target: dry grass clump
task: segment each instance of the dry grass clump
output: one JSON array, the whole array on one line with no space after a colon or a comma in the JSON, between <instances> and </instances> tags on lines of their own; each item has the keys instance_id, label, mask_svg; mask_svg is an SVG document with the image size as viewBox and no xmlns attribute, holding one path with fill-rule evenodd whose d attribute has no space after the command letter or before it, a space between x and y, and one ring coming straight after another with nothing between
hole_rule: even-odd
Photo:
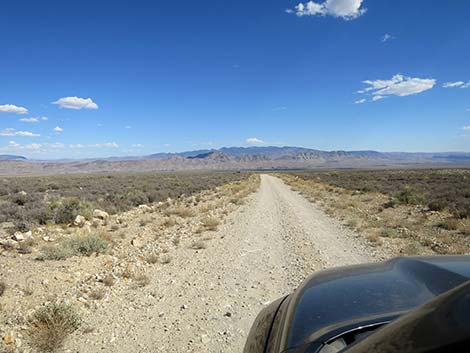
<instances>
[{"instance_id":1,"label":"dry grass clump","mask_svg":"<svg viewBox=\"0 0 470 353\"><path fill-rule=\"evenodd\" d=\"M72 306L65 304L60 304L50 303L44 305L33 313L29 320L29 335L34 345L42 352L56 352L63 344L65 338L79 328L81 322L80 317L76 311Z\"/></svg>"},{"instance_id":2,"label":"dry grass clump","mask_svg":"<svg viewBox=\"0 0 470 353\"><path fill-rule=\"evenodd\" d=\"M220 222L217 218L213 217L206 217L202 219L202 226L207 230L213 231L217 230L217 229L220 224Z\"/></svg>"},{"instance_id":3,"label":"dry grass clump","mask_svg":"<svg viewBox=\"0 0 470 353\"><path fill-rule=\"evenodd\" d=\"M185 207L175 207L177 208L172 208L167 210L165 213L168 216L174 215L178 216L182 218L186 218L193 217L195 216L195 212L189 208Z\"/></svg>"},{"instance_id":4,"label":"dry grass clump","mask_svg":"<svg viewBox=\"0 0 470 353\"><path fill-rule=\"evenodd\" d=\"M6 289L6 285L5 282L1 281L0 282L0 298L3 295Z\"/></svg>"},{"instance_id":5,"label":"dry grass clump","mask_svg":"<svg viewBox=\"0 0 470 353\"><path fill-rule=\"evenodd\" d=\"M215 205L212 203L208 203L206 204L205 204L199 207L199 212L202 213L207 213L215 208Z\"/></svg>"},{"instance_id":6,"label":"dry grass clump","mask_svg":"<svg viewBox=\"0 0 470 353\"><path fill-rule=\"evenodd\" d=\"M164 223L162 225L167 228L168 228L172 227L176 225L176 220L172 217L168 217L170 218L165 219Z\"/></svg>"},{"instance_id":7,"label":"dry grass clump","mask_svg":"<svg viewBox=\"0 0 470 353\"><path fill-rule=\"evenodd\" d=\"M62 244L57 244L59 245L47 245L41 248L41 253L37 258L36 256L36 260L42 261L49 260L64 260L74 255L74 252L70 248L66 246L62 246Z\"/></svg>"}]
</instances>

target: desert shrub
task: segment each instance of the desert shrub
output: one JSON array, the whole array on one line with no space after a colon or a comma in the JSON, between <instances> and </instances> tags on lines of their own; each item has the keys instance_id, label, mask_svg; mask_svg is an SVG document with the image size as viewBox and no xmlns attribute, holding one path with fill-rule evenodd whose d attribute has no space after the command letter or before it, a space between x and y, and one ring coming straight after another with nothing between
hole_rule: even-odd
<instances>
[{"instance_id":1,"label":"desert shrub","mask_svg":"<svg viewBox=\"0 0 470 353\"><path fill-rule=\"evenodd\" d=\"M52 219L56 224L65 224L72 223L79 214L89 219L91 218L93 209L92 205L87 202L82 202L78 199L74 197L68 197L70 198L65 198L58 201L54 202L49 205ZM48 212L47 212L41 217L48 217Z\"/></svg>"},{"instance_id":2,"label":"desert shrub","mask_svg":"<svg viewBox=\"0 0 470 353\"><path fill-rule=\"evenodd\" d=\"M86 236L76 236L70 239L68 239L56 245L49 245L42 248L41 253L36 259L39 260L63 260L75 255L90 256L94 253L105 253L109 246L109 243L100 236L95 234L91 234Z\"/></svg>"},{"instance_id":3,"label":"desert shrub","mask_svg":"<svg viewBox=\"0 0 470 353\"><path fill-rule=\"evenodd\" d=\"M191 210L191 209L184 207L175 207L177 208L172 208L168 209L165 213L167 216L176 215L183 218L194 217L195 215L194 211Z\"/></svg>"},{"instance_id":4,"label":"desert shrub","mask_svg":"<svg viewBox=\"0 0 470 353\"><path fill-rule=\"evenodd\" d=\"M249 173L209 172L183 172L179 173L118 173L105 175L101 174L88 174L20 177L5 177L0 179L0 223L10 221L16 223L23 222L30 228L35 225L53 222L60 224L72 223L76 215L81 214L90 220L92 210L96 208L105 210L109 213L115 213L126 211L135 206L152 202L163 201L170 197L174 199L183 194L192 195L203 190L211 189L229 182L248 179ZM26 195L18 193L25 190Z\"/></svg>"},{"instance_id":5,"label":"desert shrub","mask_svg":"<svg viewBox=\"0 0 470 353\"><path fill-rule=\"evenodd\" d=\"M400 203L410 205L414 205L423 203L425 199L423 195L419 192L414 187L406 184L402 191L395 195L396 198Z\"/></svg>"},{"instance_id":6,"label":"desert shrub","mask_svg":"<svg viewBox=\"0 0 470 353\"><path fill-rule=\"evenodd\" d=\"M218 225L219 227L220 222L217 218L213 217L207 217L203 219L202 220L202 224L205 229L213 231L217 230Z\"/></svg>"},{"instance_id":7,"label":"desert shrub","mask_svg":"<svg viewBox=\"0 0 470 353\"><path fill-rule=\"evenodd\" d=\"M168 218L164 221L163 226L168 228L174 226L176 223L175 219L170 217Z\"/></svg>"},{"instance_id":8,"label":"desert shrub","mask_svg":"<svg viewBox=\"0 0 470 353\"><path fill-rule=\"evenodd\" d=\"M6 289L6 285L5 282L1 281L0 282L0 298L3 295Z\"/></svg>"},{"instance_id":9,"label":"desert shrub","mask_svg":"<svg viewBox=\"0 0 470 353\"><path fill-rule=\"evenodd\" d=\"M468 202L460 206L460 209L457 211L455 212L457 213L459 218L470 218L470 203Z\"/></svg>"},{"instance_id":10,"label":"desert shrub","mask_svg":"<svg viewBox=\"0 0 470 353\"><path fill-rule=\"evenodd\" d=\"M307 180L325 183L351 191L360 190L365 186L371 191L386 194L392 198L383 207L393 207L398 204L422 204L432 210L439 211L447 209L455 216L461 218L470 218L470 212L470 169L422 169L416 170L405 169L401 170L342 171L332 172L293 172L289 174L297 176L297 183Z\"/></svg>"},{"instance_id":11,"label":"desert shrub","mask_svg":"<svg viewBox=\"0 0 470 353\"><path fill-rule=\"evenodd\" d=\"M58 350L62 346L67 335L72 333L79 328L81 322L80 317L76 311L72 306L65 304L58 304L50 303L42 306L33 313L29 320L29 334L34 345L40 350L44 352L53 352Z\"/></svg>"},{"instance_id":12,"label":"desert shrub","mask_svg":"<svg viewBox=\"0 0 470 353\"><path fill-rule=\"evenodd\" d=\"M391 238L396 237L400 234L398 232L396 229L387 227L382 229L380 235L383 237Z\"/></svg>"},{"instance_id":13,"label":"desert shrub","mask_svg":"<svg viewBox=\"0 0 470 353\"><path fill-rule=\"evenodd\" d=\"M437 227L440 228L447 230L457 230L459 227L459 222L457 219L453 218L449 218L437 224Z\"/></svg>"},{"instance_id":14,"label":"desert shrub","mask_svg":"<svg viewBox=\"0 0 470 353\"><path fill-rule=\"evenodd\" d=\"M436 200L429 202L428 205L429 210L434 211L441 211L445 209L446 207L446 203L442 200Z\"/></svg>"},{"instance_id":15,"label":"desert shrub","mask_svg":"<svg viewBox=\"0 0 470 353\"><path fill-rule=\"evenodd\" d=\"M72 249L66 246L61 245L63 244L60 244L56 245L47 245L41 248L40 253L40 254L36 259L40 261L51 260L63 260L68 258L74 255L74 253Z\"/></svg>"},{"instance_id":16,"label":"desert shrub","mask_svg":"<svg viewBox=\"0 0 470 353\"><path fill-rule=\"evenodd\" d=\"M105 253L109 246L108 242L98 235L94 234L91 234L86 236L77 236L71 239L66 242L65 246L70 248L74 254L85 256L90 256L95 253Z\"/></svg>"}]
</instances>

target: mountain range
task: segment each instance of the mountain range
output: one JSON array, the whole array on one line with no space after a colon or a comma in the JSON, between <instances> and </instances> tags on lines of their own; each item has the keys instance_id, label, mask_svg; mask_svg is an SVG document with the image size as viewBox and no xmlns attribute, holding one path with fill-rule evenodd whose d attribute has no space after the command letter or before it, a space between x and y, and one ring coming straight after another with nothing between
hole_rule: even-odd
<instances>
[{"instance_id":1,"label":"mountain range","mask_svg":"<svg viewBox=\"0 0 470 353\"><path fill-rule=\"evenodd\" d=\"M0 174L59 173L82 172L138 171L212 170L237 170L258 169L262 170L283 169L365 168L440 166L470 166L470 153L462 152L422 153L361 151L325 151L300 147L287 147L267 146L265 147L226 147L218 149L189 151L178 153L159 153L136 157L113 157L98 159L48 161L28 160L24 156L0 155Z\"/></svg>"}]
</instances>

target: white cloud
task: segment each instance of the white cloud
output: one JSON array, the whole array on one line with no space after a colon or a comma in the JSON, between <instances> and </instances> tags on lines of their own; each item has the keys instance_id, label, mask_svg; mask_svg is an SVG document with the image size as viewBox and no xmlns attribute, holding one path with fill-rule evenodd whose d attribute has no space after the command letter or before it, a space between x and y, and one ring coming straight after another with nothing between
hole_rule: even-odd
<instances>
[{"instance_id":1,"label":"white cloud","mask_svg":"<svg viewBox=\"0 0 470 353\"><path fill-rule=\"evenodd\" d=\"M358 99L360 100L356 100L355 103L356 104L362 104L366 102L366 99Z\"/></svg>"},{"instance_id":2,"label":"white cloud","mask_svg":"<svg viewBox=\"0 0 470 353\"><path fill-rule=\"evenodd\" d=\"M39 119L34 117L30 117L32 118L24 118L18 119L22 122L31 123L38 123L39 121Z\"/></svg>"},{"instance_id":3,"label":"white cloud","mask_svg":"<svg viewBox=\"0 0 470 353\"><path fill-rule=\"evenodd\" d=\"M46 147L54 149L62 149L66 146L62 143L60 142L56 142L54 143L44 143L43 145Z\"/></svg>"},{"instance_id":4,"label":"white cloud","mask_svg":"<svg viewBox=\"0 0 470 353\"><path fill-rule=\"evenodd\" d=\"M287 107L283 106L278 106L280 107L276 107L271 110L273 111L282 111L287 110Z\"/></svg>"},{"instance_id":5,"label":"white cloud","mask_svg":"<svg viewBox=\"0 0 470 353\"><path fill-rule=\"evenodd\" d=\"M43 145L38 143L33 143L26 145L22 145L14 141L9 141L7 146L3 147L0 147L0 150L6 150L10 149L15 150L22 150L26 149L31 150L37 150L44 146Z\"/></svg>"},{"instance_id":6,"label":"white cloud","mask_svg":"<svg viewBox=\"0 0 470 353\"><path fill-rule=\"evenodd\" d=\"M21 147L21 145L14 141L9 141L8 146L8 147L17 148Z\"/></svg>"},{"instance_id":7,"label":"white cloud","mask_svg":"<svg viewBox=\"0 0 470 353\"><path fill-rule=\"evenodd\" d=\"M10 104L3 104L5 105L0 105L0 112L11 113L22 114L26 114L28 113L28 109L27 108L14 105Z\"/></svg>"},{"instance_id":8,"label":"white cloud","mask_svg":"<svg viewBox=\"0 0 470 353\"><path fill-rule=\"evenodd\" d=\"M79 110L82 109L98 109L98 105L90 98L81 98L75 96L71 97L67 97L61 98L51 104L53 104L59 105L62 108Z\"/></svg>"},{"instance_id":9,"label":"white cloud","mask_svg":"<svg viewBox=\"0 0 470 353\"><path fill-rule=\"evenodd\" d=\"M143 148L144 146L144 145L139 143L137 144L133 144L132 147L139 148Z\"/></svg>"},{"instance_id":10,"label":"white cloud","mask_svg":"<svg viewBox=\"0 0 470 353\"><path fill-rule=\"evenodd\" d=\"M131 129L132 127L128 125L124 127L126 128L124 129Z\"/></svg>"},{"instance_id":11,"label":"white cloud","mask_svg":"<svg viewBox=\"0 0 470 353\"><path fill-rule=\"evenodd\" d=\"M41 121L47 121L48 119L48 117L31 117L29 118L20 118L19 121L27 123L37 123Z\"/></svg>"},{"instance_id":12,"label":"white cloud","mask_svg":"<svg viewBox=\"0 0 470 353\"><path fill-rule=\"evenodd\" d=\"M10 136L31 137L38 137L41 135L26 131L17 131L13 128L6 128L0 132L0 136Z\"/></svg>"},{"instance_id":13,"label":"white cloud","mask_svg":"<svg viewBox=\"0 0 470 353\"><path fill-rule=\"evenodd\" d=\"M372 101L376 101L386 98L386 97L380 95L376 95L372 97Z\"/></svg>"},{"instance_id":14,"label":"white cloud","mask_svg":"<svg viewBox=\"0 0 470 353\"><path fill-rule=\"evenodd\" d=\"M326 0L322 3L318 3L313 1L309 1L305 3L300 3L293 9L286 10L287 13L294 13L298 16L324 16L328 15L341 18L348 20L354 19L360 16L366 12L366 8L361 8L363 0Z\"/></svg>"},{"instance_id":15,"label":"white cloud","mask_svg":"<svg viewBox=\"0 0 470 353\"><path fill-rule=\"evenodd\" d=\"M265 141L262 140L255 137L251 137L246 139L246 143L254 145L258 145L265 144Z\"/></svg>"},{"instance_id":16,"label":"white cloud","mask_svg":"<svg viewBox=\"0 0 470 353\"><path fill-rule=\"evenodd\" d=\"M92 145L89 147L106 148L117 148L120 146L117 143L113 142L107 142L109 143L104 143Z\"/></svg>"},{"instance_id":17,"label":"white cloud","mask_svg":"<svg viewBox=\"0 0 470 353\"><path fill-rule=\"evenodd\" d=\"M56 126L53 130L54 132L59 133L63 132L63 128L62 128L58 126Z\"/></svg>"},{"instance_id":18,"label":"white cloud","mask_svg":"<svg viewBox=\"0 0 470 353\"><path fill-rule=\"evenodd\" d=\"M69 147L71 148L75 148L79 149L84 148L119 148L119 146L117 143L113 142L109 142L105 143L101 143L85 145L83 144L70 144Z\"/></svg>"},{"instance_id":19,"label":"white cloud","mask_svg":"<svg viewBox=\"0 0 470 353\"><path fill-rule=\"evenodd\" d=\"M395 37L390 34L386 33L382 38L382 42L384 42L384 43L391 40L395 39Z\"/></svg>"},{"instance_id":20,"label":"white cloud","mask_svg":"<svg viewBox=\"0 0 470 353\"><path fill-rule=\"evenodd\" d=\"M39 149L43 146L41 144L37 143L33 143L29 145L24 146L26 147L24 148L29 149L35 150Z\"/></svg>"},{"instance_id":21,"label":"white cloud","mask_svg":"<svg viewBox=\"0 0 470 353\"><path fill-rule=\"evenodd\" d=\"M468 131L470 131L470 125L466 126L463 126L462 129Z\"/></svg>"},{"instance_id":22,"label":"white cloud","mask_svg":"<svg viewBox=\"0 0 470 353\"><path fill-rule=\"evenodd\" d=\"M443 84L443 87L446 88L457 88L455 87L462 88L470 88L470 81L466 83L462 81L458 81L454 82L447 82Z\"/></svg>"},{"instance_id":23,"label":"white cloud","mask_svg":"<svg viewBox=\"0 0 470 353\"><path fill-rule=\"evenodd\" d=\"M362 82L370 86L362 90L358 91L358 93L369 93L373 95L372 101L376 101L382 99L390 95L400 96L402 97L417 94L433 88L436 83L436 79L427 79L407 77L400 74L397 74L389 80L367 80Z\"/></svg>"}]
</instances>

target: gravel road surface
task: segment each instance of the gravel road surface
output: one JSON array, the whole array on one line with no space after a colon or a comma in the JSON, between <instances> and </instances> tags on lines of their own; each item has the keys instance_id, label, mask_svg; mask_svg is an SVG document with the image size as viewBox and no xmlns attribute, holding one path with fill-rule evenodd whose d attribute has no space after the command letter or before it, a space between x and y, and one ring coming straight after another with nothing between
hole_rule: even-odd
<instances>
[{"instance_id":1,"label":"gravel road surface","mask_svg":"<svg viewBox=\"0 0 470 353\"><path fill-rule=\"evenodd\" d=\"M76 332L66 345L67 352L152 352L171 353L192 352L237 353L241 352L249 329L257 313L269 302L293 290L303 279L314 271L329 267L376 261L378 257L358 235L345 228L337 221L331 218L275 177L262 174L260 189L248 198L247 203L229 216L228 221L215 232L206 249L195 250L182 245L176 252L171 263L156 267L148 286L121 293L117 293L101 304L85 324L95 329L90 333Z\"/></svg>"}]
</instances>

